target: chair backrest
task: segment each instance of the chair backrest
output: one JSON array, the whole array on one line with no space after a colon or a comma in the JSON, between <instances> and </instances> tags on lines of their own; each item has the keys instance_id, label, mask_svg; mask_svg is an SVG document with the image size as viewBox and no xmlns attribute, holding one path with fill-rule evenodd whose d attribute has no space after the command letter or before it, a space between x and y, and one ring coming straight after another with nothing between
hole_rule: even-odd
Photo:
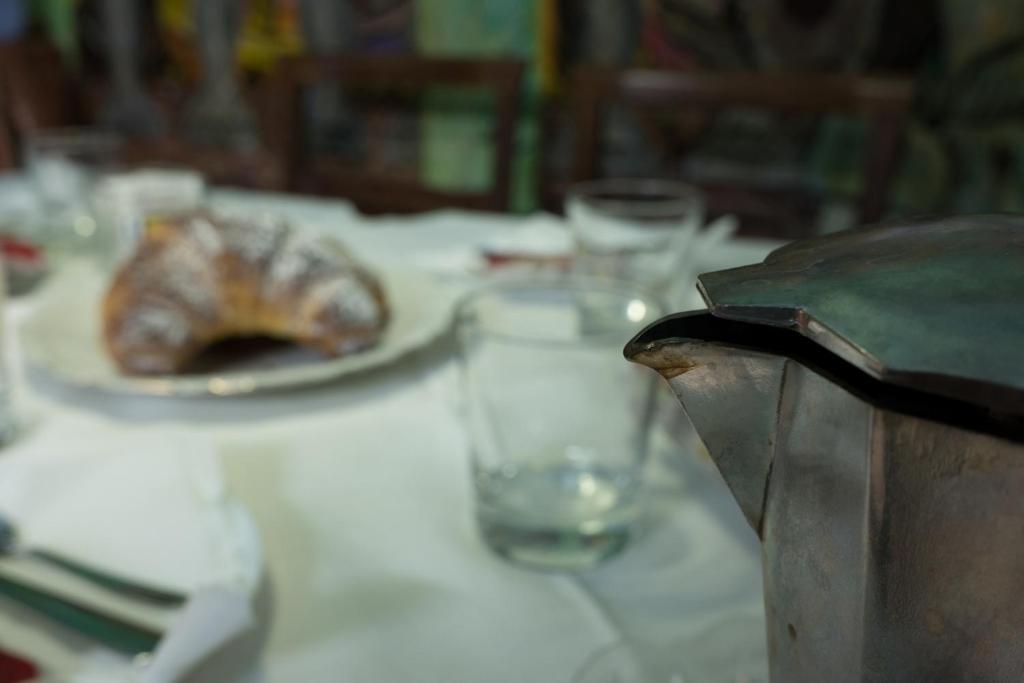
<instances>
[{"instance_id":1,"label":"chair backrest","mask_svg":"<svg viewBox=\"0 0 1024 683\"><path fill-rule=\"evenodd\" d=\"M0 113L3 121L0 145L0 168L10 168L18 164L19 148L28 137L47 129L70 126L81 122L80 104L57 50L44 40L31 38L0 45Z\"/></svg>"},{"instance_id":2,"label":"chair backrest","mask_svg":"<svg viewBox=\"0 0 1024 683\"><path fill-rule=\"evenodd\" d=\"M155 138L139 137L126 137L121 147L120 162L126 166L163 166L193 169L201 173L210 184L283 193L289 186L285 160L270 143L272 126L277 121L272 112L275 106L270 84L264 79L242 84L242 96L245 103L254 114L257 140L253 146L240 149L226 144L222 145L191 140L185 129L185 111L198 86L197 82L165 79L148 84L147 91L164 119L167 129L163 134Z\"/></svg>"},{"instance_id":3,"label":"chair backrest","mask_svg":"<svg viewBox=\"0 0 1024 683\"><path fill-rule=\"evenodd\" d=\"M158 84L150 89L156 103L168 123L169 131L158 138L127 138L121 146L120 161L127 166L161 166L187 168L201 172L208 182L217 185L276 192L284 192L289 186L285 160L270 143L275 103L268 83L258 82L244 88L243 98L255 115L258 141L254 147L242 149L190 141L184 130L181 113L188 104L189 89Z\"/></svg>"},{"instance_id":4,"label":"chair backrest","mask_svg":"<svg viewBox=\"0 0 1024 683\"><path fill-rule=\"evenodd\" d=\"M524 66L520 61L409 57L306 56L281 60L275 76L275 111L280 117L272 127L276 138L274 146L287 160L293 187L350 198L361 210L370 213L392 212L407 213L451 206L504 212L509 206L514 137ZM482 192L464 192L433 189L417 181L372 173L305 150L301 133L303 129L303 93L313 86L335 84L348 94L369 90L393 92L417 97L441 87L454 87L485 91L492 95L494 104L492 187Z\"/></svg>"},{"instance_id":5,"label":"chair backrest","mask_svg":"<svg viewBox=\"0 0 1024 683\"><path fill-rule=\"evenodd\" d=\"M858 220L863 223L878 221L884 213L886 194L896 164L904 117L910 106L913 94L912 82L903 79L819 74L785 74L738 72L699 72L656 70L617 70L585 66L574 73L571 89L574 112L576 138L572 163L572 180L592 179L599 174L600 142L605 108L613 103L642 107L670 108L681 115L734 108L746 108L788 113L855 115L867 119L870 131L864 156L862 190L857 213ZM722 209L729 210L729 201L745 194L735 188L726 188L718 197L726 197Z\"/></svg>"},{"instance_id":6,"label":"chair backrest","mask_svg":"<svg viewBox=\"0 0 1024 683\"><path fill-rule=\"evenodd\" d=\"M108 90L102 84L97 87L74 79L61 60L58 51L44 40L31 39L0 45L0 111L2 118L0 129L0 169L17 164L17 147L31 136L57 128L64 128L96 121ZM202 172L212 183L268 190L285 190L284 161L276 159L265 148L243 151L190 144L174 132L160 139L154 140L128 138L118 147L119 162L124 166L161 165L192 168ZM168 120L174 121L173 113L181 110L185 94L173 88L174 92L171 99L158 97L156 102ZM262 89L250 93L256 111L267 111L267 93Z\"/></svg>"},{"instance_id":7,"label":"chair backrest","mask_svg":"<svg viewBox=\"0 0 1024 683\"><path fill-rule=\"evenodd\" d=\"M177 138L170 137L156 140L128 140L121 145L119 160L125 167L160 167L190 169L201 173L206 181L214 185L275 192L282 192L288 187L283 162L264 149L242 150L204 146L187 143Z\"/></svg>"}]
</instances>

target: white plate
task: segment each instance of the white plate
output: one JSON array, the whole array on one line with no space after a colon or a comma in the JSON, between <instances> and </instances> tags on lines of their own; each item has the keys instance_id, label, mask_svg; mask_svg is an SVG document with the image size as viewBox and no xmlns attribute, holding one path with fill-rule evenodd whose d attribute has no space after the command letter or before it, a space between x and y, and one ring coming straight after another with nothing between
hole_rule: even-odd
<instances>
[{"instance_id":1,"label":"white plate","mask_svg":"<svg viewBox=\"0 0 1024 683\"><path fill-rule=\"evenodd\" d=\"M38 295L34 309L21 329L21 346L30 363L71 384L121 393L172 396L237 395L305 386L325 382L392 362L436 339L449 328L457 291L428 276L410 272L387 270L379 271L389 300L391 319L382 339L378 345L357 354L331 359L298 347L279 348L245 360L213 373L174 376L134 377L120 374L102 345L100 306L109 278L87 262L72 262L55 274Z\"/></svg>"}]
</instances>

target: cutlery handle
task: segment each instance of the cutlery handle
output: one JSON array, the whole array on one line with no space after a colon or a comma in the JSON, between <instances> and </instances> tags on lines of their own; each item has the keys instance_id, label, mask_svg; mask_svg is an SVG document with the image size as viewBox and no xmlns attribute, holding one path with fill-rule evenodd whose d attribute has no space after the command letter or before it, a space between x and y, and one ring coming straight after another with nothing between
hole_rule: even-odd
<instances>
[{"instance_id":1,"label":"cutlery handle","mask_svg":"<svg viewBox=\"0 0 1024 683\"><path fill-rule=\"evenodd\" d=\"M96 640L117 651L130 655L153 652L159 642L161 634L149 629L77 604L68 600L4 578L0 576L0 594L33 609L74 630Z\"/></svg>"},{"instance_id":2,"label":"cutlery handle","mask_svg":"<svg viewBox=\"0 0 1024 683\"><path fill-rule=\"evenodd\" d=\"M186 596L175 592L155 588L148 586L101 571L62 556L43 550L33 549L28 552L33 557L77 575L114 592L158 605L168 607L181 606L186 600Z\"/></svg>"}]
</instances>

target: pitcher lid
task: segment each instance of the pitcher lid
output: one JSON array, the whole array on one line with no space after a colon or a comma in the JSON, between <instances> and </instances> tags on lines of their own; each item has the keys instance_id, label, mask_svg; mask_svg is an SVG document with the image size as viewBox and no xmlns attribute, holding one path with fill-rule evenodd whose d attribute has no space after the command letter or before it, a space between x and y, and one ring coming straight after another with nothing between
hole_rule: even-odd
<instances>
[{"instance_id":1,"label":"pitcher lid","mask_svg":"<svg viewBox=\"0 0 1024 683\"><path fill-rule=\"evenodd\" d=\"M958 217L915 223L891 223L795 242L771 253L763 263L701 275L697 284L712 314L723 319L794 329L873 377L886 382L983 405L1000 412L1024 413L1024 216L987 215Z\"/></svg>"}]
</instances>

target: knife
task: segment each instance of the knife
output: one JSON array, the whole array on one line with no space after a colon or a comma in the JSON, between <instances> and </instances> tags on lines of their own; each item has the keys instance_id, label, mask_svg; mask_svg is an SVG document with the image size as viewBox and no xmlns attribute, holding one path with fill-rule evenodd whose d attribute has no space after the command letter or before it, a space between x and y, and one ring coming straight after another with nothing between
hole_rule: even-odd
<instances>
[{"instance_id":1,"label":"knife","mask_svg":"<svg viewBox=\"0 0 1024 683\"><path fill-rule=\"evenodd\" d=\"M0 576L0 594L33 610L64 626L76 631L117 651L132 656L152 652L158 644L162 634L148 627L132 623L128 620L110 615L91 607L86 607L64 597L59 597Z\"/></svg>"}]
</instances>

